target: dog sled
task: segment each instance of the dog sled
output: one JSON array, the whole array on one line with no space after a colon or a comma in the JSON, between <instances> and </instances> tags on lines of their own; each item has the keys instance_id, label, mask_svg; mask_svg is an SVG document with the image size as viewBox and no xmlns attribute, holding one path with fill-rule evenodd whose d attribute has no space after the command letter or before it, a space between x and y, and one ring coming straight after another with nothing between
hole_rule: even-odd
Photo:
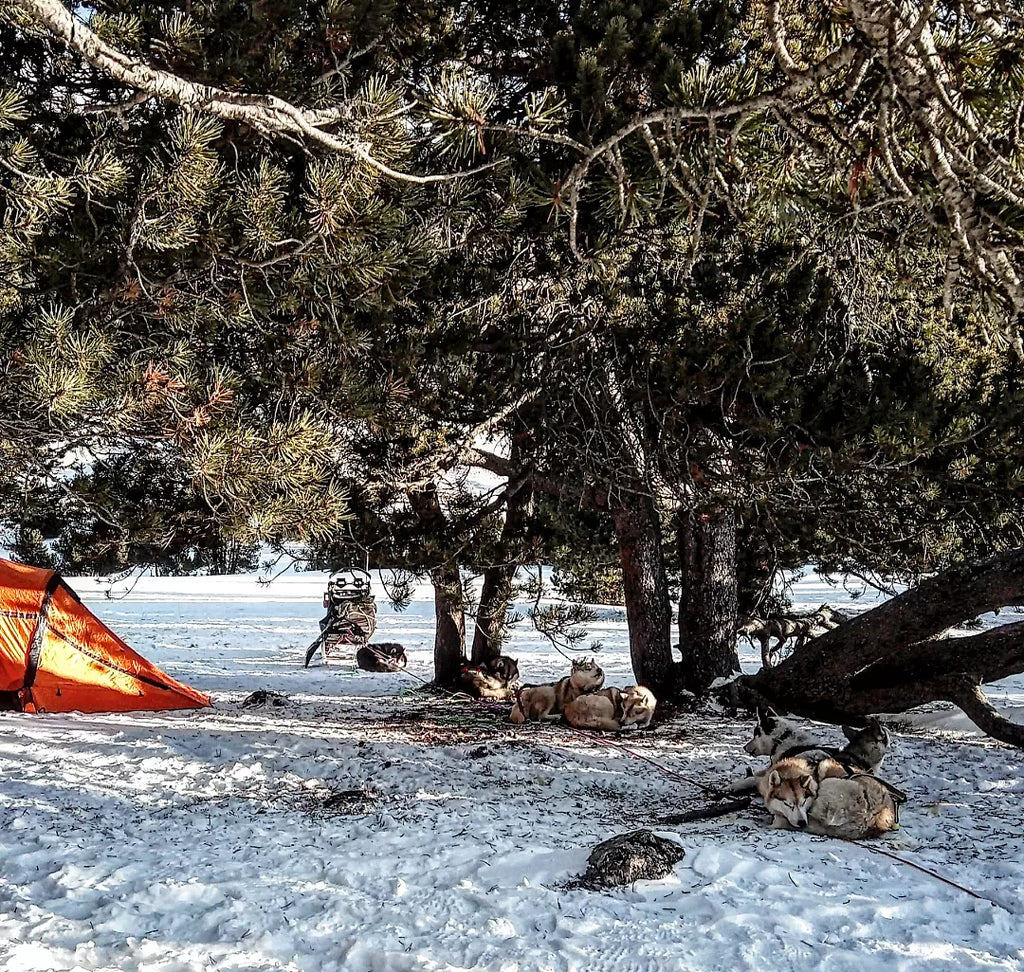
<instances>
[{"instance_id":1,"label":"dog sled","mask_svg":"<svg viewBox=\"0 0 1024 972\"><path fill-rule=\"evenodd\" d=\"M320 634L308 648L306 652L304 667L308 667L319 649L322 653L325 665L329 664L332 657L350 653L355 654L368 643L376 628L376 603L371 591L370 574L365 570L356 568L337 571L330 575L323 600L323 605L327 613L320 622Z\"/></svg>"}]
</instances>

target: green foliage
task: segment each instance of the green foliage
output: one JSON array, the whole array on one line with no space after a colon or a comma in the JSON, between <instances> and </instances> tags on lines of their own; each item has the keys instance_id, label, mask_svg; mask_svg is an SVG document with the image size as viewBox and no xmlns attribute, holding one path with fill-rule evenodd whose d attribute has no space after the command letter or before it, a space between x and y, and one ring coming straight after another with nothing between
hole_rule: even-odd
<instances>
[{"instance_id":1,"label":"green foliage","mask_svg":"<svg viewBox=\"0 0 1024 972\"><path fill-rule=\"evenodd\" d=\"M103 461L147 450L174 469L205 522L236 542L323 539L349 519L345 482L353 478L349 444L372 422L380 423L407 393L387 363L372 352L382 328L430 263L435 246L401 192L370 167L268 140L244 125L222 123L201 112L134 98L14 16L0 22L0 460L5 493L0 514L17 521L58 481L65 483L69 517L77 503L88 529L105 530L88 512ZM400 89L394 86L416 21L393 5L301 4L278 10L166 3L126 12L119 4L96 6L90 24L108 41L202 82L267 91L336 113L335 126L361 128L369 151L392 163L407 157L411 137ZM131 510L114 504L105 514L114 521L99 546L120 545L111 565L138 556L158 562L158 542L123 544L136 525ZM184 519L163 524L158 540L169 550L185 543L197 523ZM105 482L130 470L122 463L103 467ZM443 222L430 196L422 204ZM140 502L133 488L118 500ZM66 548L75 563L89 559Z\"/></svg>"},{"instance_id":2,"label":"green foliage","mask_svg":"<svg viewBox=\"0 0 1024 972\"><path fill-rule=\"evenodd\" d=\"M324 562L363 561L416 570L546 559L581 596L611 597L608 510L640 493L656 496L669 530L676 510L735 507L744 526L750 578L808 559L910 573L1019 536L1021 366L988 337L1006 322L964 281L955 284L955 315L939 291L947 256L926 187L917 208L873 208L887 188L870 137L849 121L885 83L872 71L851 100L826 84L811 119L801 103L714 128L677 122L636 132L593 160L571 217L567 175L583 156L643 113L748 98L783 82L760 3L638 1L424 4L317 2L277 5L166 3L140 8L100 2L90 22L108 41L190 78L240 92L267 92L321 114L322 127L387 164L438 173L485 160L501 163L476 177L430 186L396 184L367 162L129 93L14 17L0 24L0 517L32 530L74 564L210 563L218 543L305 541ZM518 465L561 487L563 496L510 542L501 535L501 498L450 483L468 445L515 442ZM949 34L938 41L987 126L1005 129L1021 91L1019 44L991 50ZM784 2L790 55L811 65L850 32L842 7ZM409 497L446 482L439 518L417 514ZM43 503L57 503L73 530L31 523ZM931 185L909 136L903 164ZM892 120L894 138L911 131L904 114ZM1016 143L998 149L1019 165Z\"/></svg>"}]
</instances>

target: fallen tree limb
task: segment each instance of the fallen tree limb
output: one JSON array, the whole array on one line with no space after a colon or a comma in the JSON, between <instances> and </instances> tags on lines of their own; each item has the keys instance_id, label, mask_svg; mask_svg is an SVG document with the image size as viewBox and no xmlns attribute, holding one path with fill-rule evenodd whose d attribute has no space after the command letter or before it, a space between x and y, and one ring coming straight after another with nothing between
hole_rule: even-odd
<instances>
[{"instance_id":1,"label":"fallen tree limb","mask_svg":"<svg viewBox=\"0 0 1024 972\"><path fill-rule=\"evenodd\" d=\"M948 570L808 643L775 667L736 680L735 697L741 704L762 705L834 723L854 721L876 712L899 712L934 701L952 701L984 732L1002 741L1024 748L1024 728L996 712L980 686L1024 671L1024 622L1008 623L966 638L945 638L938 635L961 621L1024 600L1024 550L1015 550Z\"/></svg>"},{"instance_id":2,"label":"fallen tree limb","mask_svg":"<svg viewBox=\"0 0 1024 972\"><path fill-rule=\"evenodd\" d=\"M959 706L977 727L993 738L1024 749L1024 726L1010 720L998 713L984 693L980 685L965 682L960 689L951 694L950 701Z\"/></svg>"}]
</instances>

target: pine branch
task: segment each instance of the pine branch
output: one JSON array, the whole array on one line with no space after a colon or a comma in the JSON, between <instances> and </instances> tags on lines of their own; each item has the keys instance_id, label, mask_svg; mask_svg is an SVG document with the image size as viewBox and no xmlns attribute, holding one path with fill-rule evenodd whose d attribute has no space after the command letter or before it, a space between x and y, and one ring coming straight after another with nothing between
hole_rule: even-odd
<instances>
[{"instance_id":1,"label":"pine branch","mask_svg":"<svg viewBox=\"0 0 1024 972\"><path fill-rule=\"evenodd\" d=\"M9 0L12 4L106 75L150 96L210 113L221 119L244 122L265 136L277 134L320 145L328 150L354 158L387 177L406 183L421 184L448 182L473 176L502 164L499 160L456 173L419 175L396 170L372 154L369 142L353 133L338 135L319 127L325 120L334 121L337 115L303 109L275 96L232 92L215 86L195 83L167 71L150 66L105 43L89 26L56 0Z\"/></svg>"}]
</instances>

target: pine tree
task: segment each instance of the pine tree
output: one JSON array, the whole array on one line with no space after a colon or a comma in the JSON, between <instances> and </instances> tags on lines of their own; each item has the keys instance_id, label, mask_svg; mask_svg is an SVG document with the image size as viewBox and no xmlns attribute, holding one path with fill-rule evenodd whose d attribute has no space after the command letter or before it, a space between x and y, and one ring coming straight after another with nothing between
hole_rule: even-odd
<instances>
[{"instance_id":1,"label":"pine tree","mask_svg":"<svg viewBox=\"0 0 1024 972\"><path fill-rule=\"evenodd\" d=\"M104 452L166 442L189 473L210 518L252 537L332 538L350 508L343 490L370 501L362 520L397 525L380 511L430 492L460 462L478 463L609 516L620 547L637 674L663 692L674 687L663 535L676 534L691 601L702 558L728 549L732 522L789 555L813 549L824 562L913 571L1015 537L1020 363L1003 352L1017 348L1020 163L1011 131L1021 89L1019 20L1007 4L857 2L838 8L800 2L511 4L499 2L358 11L328 2L273 12L167 6L133 17L101 6L89 26L128 56L116 61L53 0L15 0L2 120L9 204L1 259L11 268L3 322L12 400L6 446L16 461L12 494L57 484L55 446L84 450L83 474ZM434 530L435 549L418 563L450 577L477 525L498 509L476 500L410 527L412 539ZM683 639L705 638L684 676L700 689L728 658L730 593L710 618L687 615ZM515 463L480 448L483 434L523 443ZM26 113L29 74L47 79ZM986 288L980 293L957 273L964 267Z\"/></svg>"},{"instance_id":2,"label":"pine tree","mask_svg":"<svg viewBox=\"0 0 1024 972\"><path fill-rule=\"evenodd\" d=\"M417 16L394 6L309 3L276 10L166 4L135 10L97 3L80 33L201 83L233 91L241 78L282 98L302 99L307 111L337 114L334 132L373 150L367 159L330 150L308 153L292 138L267 139L254 125L138 94L54 41L38 24L52 3L30 10L6 3L0 27L0 147L3 218L0 240L0 366L3 370L0 457L4 517L18 522L37 497L58 486L76 511L76 537L86 523L135 556L152 545L132 546L132 536L149 528L135 504L113 509L105 501L114 473L128 476L118 497L130 495L135 455L165 462L164 479L180 476L193 514L159 527L168 549L186 546L218 528L238 542L326 539L349 517L344 481L355 476L351 443L372 421L400 404L404 393L388 364L372 354L372 337L393 323L408 287L426 271L449 220L433 199L409 200L407 186L383 180L379 167L416 161L399 90L387 82L422 45Z\"/></svg>"}]
</instances>

